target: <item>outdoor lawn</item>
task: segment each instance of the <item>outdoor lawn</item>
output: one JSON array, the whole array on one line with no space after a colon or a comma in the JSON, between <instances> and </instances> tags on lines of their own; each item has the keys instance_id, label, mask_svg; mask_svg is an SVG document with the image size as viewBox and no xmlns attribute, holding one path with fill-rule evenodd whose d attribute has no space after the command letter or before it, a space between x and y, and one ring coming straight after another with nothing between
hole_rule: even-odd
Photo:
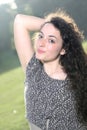
<instances>
[{"instance_id":1,"label":"outdoor lawn","mask_svg":"<svg viewBox=\"0 0 87 130\"><path fill-rule=\"evenodd\" d=\"M19 65L18 61L16 56L12 55L13 54L12 52L8 52L8 53L3 55L5 58L6 56L5 61L2 61L0 68L0 130L29 130L29 128L26 118L25 120L25 115L24 98L24 75L22 69L20 67L16 67L16 68L11 64L15 64L15 66ZM9 69L12 68L11 70ZM10 59L9 57L10 55ZM6 65L5 63L6 61ZM15 63L16 62L18 63Z\"/></svg>"}]
</instances>

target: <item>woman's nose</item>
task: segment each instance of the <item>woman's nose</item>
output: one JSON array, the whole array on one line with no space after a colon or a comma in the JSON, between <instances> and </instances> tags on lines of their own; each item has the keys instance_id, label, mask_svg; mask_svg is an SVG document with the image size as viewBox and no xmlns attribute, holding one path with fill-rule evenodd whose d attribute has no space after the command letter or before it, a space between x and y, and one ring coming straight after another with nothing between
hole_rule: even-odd
<instances>
[{"instance_id":1,"label":"woman's nose","mask_svg":"<svg viewBox=\"0 0 87 130\"><path fill-rule=\"evenodd\" d=\"M40 40L39 43L40 46L45 46L46 44L46 39L44 38Z\"/></svg>"}]
</instances>

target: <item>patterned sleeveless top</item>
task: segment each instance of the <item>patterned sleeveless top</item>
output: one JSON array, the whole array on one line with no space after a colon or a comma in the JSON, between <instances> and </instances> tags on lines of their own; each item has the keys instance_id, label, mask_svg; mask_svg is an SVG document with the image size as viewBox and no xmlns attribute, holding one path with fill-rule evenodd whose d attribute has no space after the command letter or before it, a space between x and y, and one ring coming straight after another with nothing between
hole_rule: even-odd
<instances>
[{"instance_id":1,"label":"patterned sleeveless top","mask_svg":"<svg viewBox=\"0 0 87 130\"><path fill-rule=\"evenodd\" d=\"M54 79L48 76L44 70L43 68L43 64L37 59L36 59L35 55L34 55L28 65L26 70L25 89L25 99L26 115L27 120L43 130L87 130L87 126L85 126L78 121L76 112L75 105L74 93L72 89L71 88L70 90L71 86L69 79L67 78L64 80L60 80Z\"/></svg>"}]
</instances>

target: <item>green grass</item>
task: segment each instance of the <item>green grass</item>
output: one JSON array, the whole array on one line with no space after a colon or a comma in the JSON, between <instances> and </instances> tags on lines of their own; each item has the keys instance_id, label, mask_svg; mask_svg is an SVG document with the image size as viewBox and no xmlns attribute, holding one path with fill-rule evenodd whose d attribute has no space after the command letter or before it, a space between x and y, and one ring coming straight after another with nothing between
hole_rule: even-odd
<instances>
[{"instance_id":1,"label":"green grass","mask_svg":"<svg viewBox=\"0 0 87 130\"><path fill-rule=\"evenodd\" d=\"M24 96L24 85L23 83L24 79L24 75L21 69L22 68L17 68L7 72L0 75L0 130L29 130L28 123L26 119L25 118L25 112L24 99L23 94Z\"/></svg>"}]
</instances>

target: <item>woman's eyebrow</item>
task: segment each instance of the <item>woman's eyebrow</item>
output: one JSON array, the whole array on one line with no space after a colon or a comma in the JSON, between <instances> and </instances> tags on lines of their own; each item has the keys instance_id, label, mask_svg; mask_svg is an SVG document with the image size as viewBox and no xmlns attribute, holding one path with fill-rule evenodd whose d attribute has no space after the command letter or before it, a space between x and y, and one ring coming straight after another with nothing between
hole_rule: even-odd
<instances>
[{"instance_id":1,"label":"woman's eyebrow","mask_svg":"<svg viewBox=\"0 0 87 130\"><path fill-rule=\"evenodd\" d=\"M38 32L44 35L45 34L41 31Z\"/></svg>"},{"instance_id":2,"label":"woman's eyebrow","mask_svg":"<svg viewBox=\"0 0 87 130\"><path fill-rule=\"evenodd\" d=\"M56 39L57 40L58 40L56 36L52 35L47 35L50 37L52 37Z\"/></svg>"}]
</instances>

